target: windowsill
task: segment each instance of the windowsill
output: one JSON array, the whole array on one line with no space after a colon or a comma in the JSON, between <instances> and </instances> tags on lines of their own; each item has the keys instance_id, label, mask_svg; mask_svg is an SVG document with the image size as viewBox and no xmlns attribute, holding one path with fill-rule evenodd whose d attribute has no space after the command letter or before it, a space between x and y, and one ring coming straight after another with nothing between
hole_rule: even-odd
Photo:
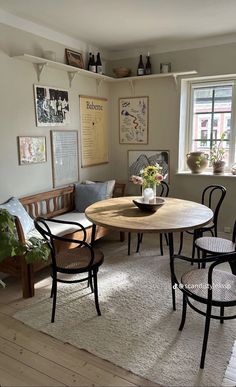
<instances>
[{"instance_id":1,"label":"windowsill","mask_svg":"<svg viewBox=\"0 0 236 387\"><path fill-rule=\"evenodd\" d=\"M210 171L199 173L193 173L189 171L180 171L182 172L177 172L176 175L189 176L200 176L215 177L225 178L224 177L236 178L236 176L229 172L226 172L222 174L214 174Z\"/></svg>"}]
</instances>

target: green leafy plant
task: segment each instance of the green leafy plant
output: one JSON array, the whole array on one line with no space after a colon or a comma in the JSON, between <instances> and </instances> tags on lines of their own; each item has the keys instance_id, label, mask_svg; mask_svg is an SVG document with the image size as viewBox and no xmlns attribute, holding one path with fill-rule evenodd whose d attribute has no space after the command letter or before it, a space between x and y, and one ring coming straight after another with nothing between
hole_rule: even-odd
<instances>
[{"instance_id":1,"label":"green leafy plant","mask_svg":"<svg viewBox=\"0 0 236 387\"><path fill-rule=\"evenodd\" d=\"M27 263L31 263L37 260L47 261L50 253L50 249L45 241L37 238L36 237L32 237L24 244L19 241L16 230L14 218L8 211L4 209L0 209L0 262L4 260L7 257L20 256L24 255ZM4 285L3 281L0 280L0 284Z\"/></svg>"},{"instance_id":2,"label":"green leafy plant","mask_svg":"<svg viewBox=\"0 0 236 387\"><path fill-rule=\"evenodd\" d=\"M226 132L223 132L221 135L220 140L218 144L214 145L210 151L210 157L209 157L211 164L213 164L220 161L223 161L224 159L225 150L222 145L225 137L226 136Z\"/></svg>"}]
</instances>

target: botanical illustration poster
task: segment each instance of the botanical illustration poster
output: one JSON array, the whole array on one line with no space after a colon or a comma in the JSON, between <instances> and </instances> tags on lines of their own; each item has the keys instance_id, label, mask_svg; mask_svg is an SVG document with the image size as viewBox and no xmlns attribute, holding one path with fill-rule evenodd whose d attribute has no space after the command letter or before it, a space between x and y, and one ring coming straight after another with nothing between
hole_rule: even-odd
<instances>
[{"instance_id":1,"label":"botanical illustration poster","mask_svg":"<svg viewBox=\"0 0 236 387\"><path fill-rule=\"evenodd\" d=\"M42 136L19 136L18 139L19 161L20 165L25 165L30 164L41 163L46 162L46 137Z\"/></svg>"},{"instance_id":2,"label":"botanical illustration poster","mask_svg":"<svg viewBox=\"0 0 236 387\"><path fill-rule=\"evenodd\" d=\"M120 144L148 144L148 97L132 97L130 98L119 98L119 126Z\"/></svg>"},{"instance_id":3,"label":"botanical illustration poster","mask_svg":"<svg viewBox=\"0 0 236 387\"><path fill-rule=\"evenodd\" d=\"M82 158L82 167L86 167L96 165L103 164L108 162L108 116L107 99L92 97L80 96L80 106L81 128L81 136Z\"/></svg>"},{"instance_id":4,"label":"botanical illustration poster","mask_svg":"<svg viewBox=\"0 0 236 387\"><path fill-rule=\"evenodd\" d=\"M56 187L61 186L78 181L78 135L77 131L71 130L53 130L51 132L52 154L53 178L53 186Z\"/></svg>"},{"instance_id":5,"label":"botanical illustration poster","mask_svg":"<svg viewBox=\"0 0 236 387\"><path fill-rule=\"evenodd\" d=\"M166 182L169 183L169 151L163 150L158 150L154 151L148 150L132 150L128 151L128 173L130 178L133 175L139 175L141 170L150 165L155 165L157 162L162 168L162 173Z\"/></svg>"},{"instance_id":6,"label":"botanical illustration poster","mask_svg":"<svg viewBox=\"0 0 236 387\"><path fill-rule=\"evenodd\" d=\"M35 100L36 118L37 126L63 126L69 123L70 121L69 103L68 96L68 91L45 86L34 85L35 95Z\"/></svg>"}]
</instances>

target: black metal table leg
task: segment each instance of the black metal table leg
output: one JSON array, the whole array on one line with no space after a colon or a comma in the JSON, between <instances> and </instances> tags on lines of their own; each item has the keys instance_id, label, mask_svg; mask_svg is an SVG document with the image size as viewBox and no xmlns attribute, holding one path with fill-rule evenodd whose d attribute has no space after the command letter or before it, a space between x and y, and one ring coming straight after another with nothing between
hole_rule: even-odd
<instances>
[{"instance_id":1,"label":"black metal table leg","mask_svg":"<svg viewBox=\"0 0 236 387\"><path fill-rule=\"evenodd\" d=\"M170 260L171 262L171 258L174 254L174 248L173 237L173 233L168 233L169 247L169 254ZM175 312L176 308L175 291L174 285L175 285L174 279L172 275L172 270L171 273L171 279L172 297L172 301L173 309Z\"/></svg>"}]
</instances>

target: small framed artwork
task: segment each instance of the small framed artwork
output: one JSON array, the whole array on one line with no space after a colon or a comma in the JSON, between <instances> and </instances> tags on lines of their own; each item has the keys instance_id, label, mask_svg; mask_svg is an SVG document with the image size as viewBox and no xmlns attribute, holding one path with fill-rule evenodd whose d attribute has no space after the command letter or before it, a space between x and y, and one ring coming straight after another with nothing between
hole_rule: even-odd
<instances>
[{"instance_id":1,"label":"small framed artwork","mask_svg":"<svg viewBox=\"0 0 236 387\"><path fill-rule=\"evenodd\" d=\"M133 175L139 176L141 170L148 166L153 165L157 163L162 167L162 173L166 182L169 183L169 151L165 150L129 150L128 153L128 179Z\"/></svg>"},{"instance_id":2,"label":"small framed artwork","mask_svg":"<svg viewBox=\"0 0 236 387\"><path fill-rule=\"evenodd\" d=\"M171 63L161 63L160 66L160 73L170 73L171 71Z\"/></svg>"},{"instance_id":3,"label":"small framed artwork","mask_svg":"<svg viewBox=\"0 0 236 387\"><path fill-rule=\"evenodd\" d=\"M141 96L141 97L119 98L119 134L120 144L148 144L148 119L149 111L148 113L149 105L149 98L146 96Z\"/></svg>"},{"instance_id":4,"label":"small framed artwork","mask_svg":"<svg viewBox=\"0 0 236 387\"><path fill-rule=\"evenodd\" d=\"M78 52L69 49L65 49L67 64L78 68L84 69L84 64L82 54Z\"/></svg>"},{"instance_id":5,"label":"small framed artwork","mask_svg":"<svg viewBox=\"0 0 236 387\"><path fill-rule=\"evenodd\" d=\"M75 130L51 130L51 141L52 159L52 163L53 187L57 187L73 183L78 181L78 163L79 165L78 156L78 132Z\"/></svg>"},{"instance_id":6,"label":"small framed artwork","mask_svg":"<svg viewBox=\"0 0 236 387\"><path fill-rule=\"evenodd\" d=\"M18 136L18 144L19 164L22 165L26 165L31 164L42 163L46 162L46 137L42 136Z\"/></svg>"},{"instance_id":7,"label":"small framed artwork","mask_svg":"<svg viewBox=\"0 0 236 387\"><path fill-rule=\"evenodd\" d=\"M70 114L68 94L67 90L53 88L48 86L34 85L35 99L36 121L37 126L63 126L70 123Z\"/></svg>"}]
</instances>

